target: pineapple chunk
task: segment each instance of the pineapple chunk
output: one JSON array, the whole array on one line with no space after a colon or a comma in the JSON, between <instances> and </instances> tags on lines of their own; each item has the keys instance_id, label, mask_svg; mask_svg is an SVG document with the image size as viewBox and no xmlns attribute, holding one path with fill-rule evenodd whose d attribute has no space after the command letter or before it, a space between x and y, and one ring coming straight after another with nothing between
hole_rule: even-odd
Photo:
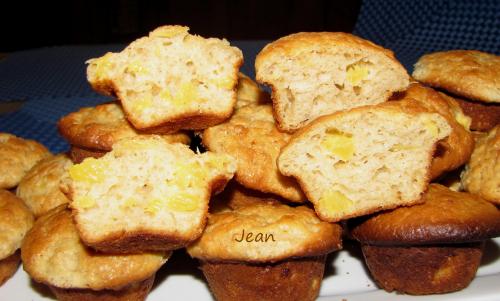
<instances>
[{"instance_id":1,"label":"pineapple chunk","mask_svg":"<svg viewBox=\"0 0 500 301\"><path fill-rule=\"evenodd\" d=\"M206 170L201 166L199 162L195 161L185 164L178 164L175 169L174 178L173 184L177 186L182 189L194 186L198 182L203 180L207 175Z\"/></svg>"},{"instance_id":2,"label":"pineapple chunk","mask_svg":"<svg viewBox=\"0 0 500 301\"><path fill-rule=\"evenodd\" d=\"M168 89L164 89L159 95L162 100L171 101L172 101L172 97L170 91Z\"/></svg>"},{"instance_id":3,"label":"pineapple chunk","mask_svg":"<svg viewBox=\"0 0 500 301\"><path fill-rule=\"evenodd\" d=\"M73 165L69 170L69 175L73 181L79 181L91 183L98 183L102 182L105 178L106 174L106 168L105 164L97 159L93 158L86 158L82 163Z\"/></svg>"},{"instance_id":4,"label":"pineapple chunk","mask_svg":"<svg viewBox=\"0 0 500 301\"><path fill-rule=\"evenodd\" d=\"M199 208L200 204L201 196L195 194L191 194L187 193L184 192L179 194L174 197L168 199L167 204L166 204L169 209L176 211L193 211Z\"/></svg>"},{"instance_id":5,"label":"pineapple chunk","mask_svg":"<svg viewBox=\"0 0 500 301\"><path fill-rule=\"evenodd\" d=\"M126 72L129 72L135 75L143 75L148 74L149 71L148 70L142 63L137 60L136 60L132 62L128 64L128 65L126 68Z\"/></svg>"},{"instance_id":6,"label":"pineapple chunk","mask_svg":"<svg viewBox=\"0 0 500 301\"><path fill-rule=\"evenodd\" d=\"M326 149L331 153L340 158L341 160L346 161L352 158L354 154L354 142L352 136L348 134L340 132L334 129L331 129L326 132L326 137L321 141L321 146Z\"/></svg>"},{"instance_id":7,"label":"pineapple chunk","mask_svg":"<svg viewBox=\"0 0 500 301\"><path fill-rule=\"evenodd\" d=\"M347 69L347 73L346 77L348 82L349 82L354 86L358 84L367 77L369 73L367 68L363 66L359 65L363 62L359 62L348 66Z\"/></svg>"},{"instance_id":8,"label":"pineapple chunk","mask_svg":"<svg viewBox=\"0 0 500 301\"><path fill-rule=\"evenodd\" d=\"M75 207L76 207L84 209L88 209L94 207L96 204L95 200L91 197L87 196L82 196L74 199L73 202L75 203Z\"/></svg>"},{"instance_id":9,"label":"pineapple chunk","mask_svg":"<svg viewBox=\"0 0 500 301\"><path fill-rule=\"evenodd\" d=\"M153 215L156 215L162 208L164 206L164 202L162 200L158 199L153 199L151 200L150 200L144 209L145 213Z\"/></svg>"},{"instance_id":10,"label":"pineapple chunk","mask_svg":"<svg viewBox=\"0 0 500 301\"><path fill-rule=\"evenodd\" d=\"M346 196L342 193L336 190L326 190L322 195L319 200L319 204L318 205L321 209L331 213L342 212L348 211L354 204L352 200L351 200Z\"/></svg>"},{"instance_id":11,"label":"pineapple chunk","mask_svg":"<svg viewBox=\"0 0 500 301\"><path fill-rule=\"evenodd\" d=\"M457 108L453 108L453 112L455 120L467 130L470 130L471 120L472 119L468 116L464 115L461 109Z\"/></svg>"},{"instance_id":12,"label":"pineapple chunk","mask_svg":"<svg viewBox=\"0 0 500 301\"><path fill-rule=\"evenodd\" d=\"M153 102L151 97L149 96L147 96L145 97L134 100L134 102L132 104L132 108L134 111L138 111L141 114L147 109L152 107L153 106Z\"/></svg>"},{"instance_id":13,"label":"pineapple chunk","mask_svg":"<svg viewBox=\"0 0 500 301\"><path fill-rule=\"evenodd\" d=\"M135 199L131 198L127 199L123 204L123 207L126 208L132 208L138 205L138 203Z\"/></svg>"},{"instance_id":14,"label":"pineapple chunk","mask_svg":"<svg viewBox=\"0 0 500 301\"><path fill-rule=\"evenodd\" d=\"M424 120L424 126L429 133L434 137L438 137L439 133L439 129L435 122L427 118L427 119Z\"/></svg>"},{"instance_id":15,"label":"pineapple chunk","mask_svg":"<svg viewBox=\"0 0 500 301\"><path fill-rule=\"evenodd\" d=\"M221 78L215 79L211 81L215 86L219 88L228 90L233 88L234 87L236 82L231 78L229 77L227 78Z\"/></svg>"},{"instance_id":16,"label":"pineapple chunk","mask_svg":"<svg viewBox=\"0 0 500 301\"><path fill-rule=\"evenodd\" d=\"M199 96L198 93L197 88L190 82L185 82L180 85L180 86L177 92L173 98L172 101L175 106L181 107L185 106L191 102L196 101Z\"/></svg>"},{"instance_id":17,"label":"pineapple chunk","mask_svg":"<svg viewBox=\"0 0 500 301\"><path fill-rule=\"evenodd\" d=\"M113 55L113 53L109 52L102 57L95 59L91 60L90 63L96 66L95 73L96 78L103 78L107 76L107 72L112 68L113 64L111 63L111 59Z\"/></svg>"}]
</instances>

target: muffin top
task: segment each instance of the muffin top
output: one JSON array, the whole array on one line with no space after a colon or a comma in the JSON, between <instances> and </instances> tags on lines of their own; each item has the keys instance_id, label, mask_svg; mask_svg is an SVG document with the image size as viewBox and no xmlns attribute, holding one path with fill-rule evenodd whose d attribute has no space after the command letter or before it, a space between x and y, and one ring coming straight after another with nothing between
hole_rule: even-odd
<instances>
[{"instance_id":1,"label":"muffin top","mask_svg":"<svg viewBox=\"0 0 500 301\"><path fill-rule=\"evenodd\" d=\"M227 261L259 263L266 262L274 262L290 258L315 256L328 253L341 248L341 229L339 225L321 221L314 213L314 211L304 206L292 207L263 200L263 202L238 208L237 210L220 212L210 215L206 229L201 238L188 248L189 254L193 257L207 261Z\"/></svg>"},{"instance_id":2,"label":"muffin top","mask_svg":"<svg viewBox=\"0 0 500 301\"><path fill-rule=\"evenodd\" d=\"M95 290L108 289L118 289L130 283L147 279L157 271L168 258L171 253L148 253L128 255L115 255L98 253L82 244L72 220L70 211L66 209L66 205L61 205L38 219L32 229L26 236L21 248L21 255L24 267L28 274L37 281L50 285L62 288L87 288Z\"/></svg>"},{"instance_id":3,"label":"muffin top","mask_svg":"<svg viewBox=\"0 0 500 301\"><path fill-rule=\"evenodd\" d=\"M24 201L36 217L37 217L62 204L70 202L60 188L61 184L65 182L69 179L68 169L73 165L70 159L65 154L60 154L56 156L46 158L38 162L24 177L19 184L16 191L16 195Z\"/></svg>"},{"instance_id":4,"label":"muffin top","mask_svg":"<svg viewBox=\"0 0 500 301\"><path fill-rule=\"evenodd\" d=\"M379 245L392 245L450 243L458 243L478 241L494 237L500 235L500 212L495 206L475 195L467 193L453 191L439 184L431 184L423 197L424 203L408 207L401 207L394 210L378 214L353 225L351 232L353 237L363 243Z\"/></svg>"},{"instance_id":5,"label":"muffin top","mask_svg":"<svg viewBox=\"0 0 500 301\"><path fill-rule=\"evenodd\" d=\"M0 260L4 259L14 253L20 247L25 234L29 231L33 224L34 219L32 214L23 202L23 201L7 190L0 189Z\"/></svg>"},{"instance_id":6,"label":"muffin top","mask_svg":"<svg viewBox=\"0 0 500 301\"><path fill-rule=\"evenodd\" d=\"M59 130L64 137L68 140L70 144L85 148L110 151L114 143L122 139L136 136L140 134L126 119L123 111L117 103L107 103L93 107L86 107L69 114L61 119L58 124ZM176 142L189 144L190 140L188 135L184 133L177 133L161 136L168 142Z\"/></svg>"},{"instance_id":7,"label":"muffin top","mask_svg":"<svg viewBox=\"0 0 500 301\"><path fill-rule=\"evenodd\" d=\"M42 145L36 141L23 139L7 133L0 133L0 171L0 188L10 189L18 185L19 182L22 178L37 162L46 157L50 156L50 152Z\"/></svg>"}]
</instances>

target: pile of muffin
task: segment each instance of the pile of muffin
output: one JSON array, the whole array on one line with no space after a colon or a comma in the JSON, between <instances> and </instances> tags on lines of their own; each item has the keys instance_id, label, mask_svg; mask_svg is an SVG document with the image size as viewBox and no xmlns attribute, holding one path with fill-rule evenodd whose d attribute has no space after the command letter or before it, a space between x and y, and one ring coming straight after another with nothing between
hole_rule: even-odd
<instances>
[{"instance_id":1,"label":"pile of muffin","mask_svg":"<svg viewBox=\"0 0 500 301\"><path fill-rule=\"evenodd\" d=\"M349 33L294 33L269 44L258 54L255 65L257 81L272 88L271 96L238 70L244 60L241 51L224 40L190 35L186 26L162 26L118 52L88 61L87 77L94 90L115 97L118 101L85 108L63 117L58 124L61 135L72 145L68 154L51 155L41 144L5 133L0 134L0 164L4 171L0 177L0 284L15 272L21 259L25 270L35 281L48 285L59 300L144 300L151 289L156 271L166 262L173 251L184 248L197 259L216 300L315 300L319 293L327 254L342 248L342 237L359 241L370 272L381 289L417 295L452 292L465 288L476 275L485 241L500 234L500 130L499 56L475 51L456 50L425 55L416 63L412 79L390 51Z\"/></svg>"}]
</instances>

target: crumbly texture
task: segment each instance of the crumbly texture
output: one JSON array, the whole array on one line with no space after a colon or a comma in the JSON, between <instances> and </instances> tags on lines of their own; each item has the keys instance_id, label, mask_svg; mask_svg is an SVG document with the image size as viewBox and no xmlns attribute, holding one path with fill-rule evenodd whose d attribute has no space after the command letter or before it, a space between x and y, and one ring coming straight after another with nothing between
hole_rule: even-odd
<instances>
[{"instance_id":1,"label":"crumbly texture","mask_svg":"<svg viewBox=\"0 0 500 301\"><path fill-rule=\"evenodd\" d=\"M99 290L97 291L89 289L70 289L60 288L53 286L49 286L51 290L59 301L142 301L146 299L153 285L155 276L153 276L143 281L134 283L119 290Z\"/></svg>"},{"instance_id":2,"label":"crumbly texture","mask_svg":"<svg viewBox=\"0 0 500 301\"><path fill-rule=\"evenodd\" d=\"M228 122L206 129L203 134L203 144L211 151L230 155L235 158L237 165L235 176L236 181L246 187L268 193L273 193L293 202L305 202L306 198L294 178L284 176L279 172L276 161L282 147L287 144L291 135L280 131L276 127L272 112L272 105L248 105L236 111Z\"/></svg>"},{"instance_id":3,"label":"crumbly texture","mask_svg":"<svg viewBox=\"0 0 500 301\"><path fill-rule=\"evenodd\" d=\"M478 195L496 204L500 204L500 125L498 125L485 136L477 140L476 146L469 162L466 166L464 173L462 175L462 184L465 190Z\"/></svg>"},{"instance_id":4,"label":"crumbly texture","mask_svg":"<svg viewBox=\"0 0 500 301\"><path fill-rule=\"evenodd\" d=\"M402 293L415 295L438 294L447 293L460 290L468 286L475 276L480 263L484 244L480 243L475 244L432 246L406 247L391 247L364 245L362 249L368 267L372 276L381 288L389 292L395 291Z\"/></svg>"},{"instance_id":5,"label":"crumbly texture","mask_svg":"<svg viewBox=\"0 0 500 301\"><path fill-rule=\"evenodd\" d=\"M18 268L21 261L20 257L20 253L19 251L11 255L6 258L0 260L0 286L2 285L15 274Z\"/></svg>"},{"instance_id":6,"label":"crumbly texture","mask_svg":"<svg viewBox=\"0 0 500 301\"><path fill-rule=\"evenodd\" d=\"M64 154L59 155L46 158L38 162L26 175L19 184L16 191L16 195L21 198L33 213L35 217L39 217L55 207L70 202L59 186L64 185L67 181L69 176L68 173L69 168L73 165L69 157Z\"/></svg>"},{"instance_id":7,"label":"crumbly texture","mask_svg":"<svg viewBox=\"0 0 500 301\"><path fill-rule=\"evenodd\" d=\"M431 184L423 197L424 203L408 207L403 207L371 217L352 228L351 233L353 237L363 243L381 245L394 245L452 243L459 243L484 240L500 235L500 211L493 205L476 195L462 192L456 192L438 184Z\"/></svg>"},{"instance_id":8,"label":"crumbly texture","mask_svg":"<svg viewBox=\"0 0 500 301\"><path fill-rule=\"evenodd\" d=\"M438 114L427 110L416 101L409 99L401 101L392 101L377 105L358 108L321 117L295 134L290 141L281 151L278 161L278 167L282 174L295 177L299 182L308 199L313 203L317 214L323 220L333 222L403 205L418 203L429 182L429 170L436 143L450 134L451 129L445 118Z\"/></svg>"},{"instance_id":9,"label":"crumbly texture","mask_svg":"<svg viewBox=\"0 0 500 301\"><path fill-rule=\"evenodd\" d=\"M0 189L0 260L4 259L13 254L19 249L26 234L32 226L34 221L34 217L28 208L21 199L17 197L12 193L4 189Z\"/></svg>"},{"instance_id":10,"label":"crumbly texture","mask_svg":"<svg viewBox=\"0 0 500 301\"><path fill-rule=\"evenodd\" d=\"M426 84L446 90L460 96L486 102L500 103L500 57L496 55L474 50L450 50L452 51L437 52L424 55L415 64L412 76L417 80Z\"/></svg>"},{"instance_id":11,"label":"crumbly texture","mask_svg":"<svg viewBox=\"0 0 500 301\"><path fill-rule=\"evenodd\" d=\"M431 179L434 179L446 172L451 171L461 166L469 160L474 147L474 140L469 129L471 122L470 117L465 116L457 102L452 98L436 91L430 88L427 88L419 84L411 84L409 88L405 93L405 98L412 98L416 100L428 110L436 112L446 119L452 130L449 136L438 142L437 147L432 162L430 173Z\"/></svg>"},{"instance_id":12,"label":"crumbly texture","mask_svg":"<svg viewBox=\"0 0 500 301\"><path fill-rule=\"evenodd\" d=\"M154 275L159 268L164 264L171 253L147 253L126 255L108 254L99 253L85 246L81 241L71 216L71 212L67 209L65 205L61 205L38 219L32 229L27 235L21 247L21 255L25 271L36 281L52 286L71 289L86 289L99 290L108 289L119 290L133 283L145 280Z\"/></svg>"},{"instance_id":13,"label":"crumbly texture","mask_svg":"<svg viewBox=\"0 0 500 301\"><path fill-rule=\"evenodd\" d=\"M476 101L466 100L455 97L455 99L462 109L465 115L470 117L472 121L470 126L470 130L487 132L500 123L500 104L494 103L487 103Z\"/></svg>"},{"instance_id":14,"label":"crumbly texture","mask_svg":"<svg viewBox=\"0 0 500 301\"><path fill-rule=\"evenodd\" d=\"M211 262L201 262L201 268L206 278L210 288L216 300L222 301L241 300L255 300L278 301L284 300L297 301L313 301L318 297L321 284L323 277L326 256L319 256L317 257L296 259L272 264L262 264L254 265L243 263Z\"/></svg>"},{"instance_id":15,"label":"crumbly texture","mask_svg":"<svg viewBox=\"0 0 500 301\"><path fill-rule=\"evenodd\" d=\"M81 148L73 145L70 147L69 156L70 158L73 163L77 164L81 163L84 159L89 158L99 158L105 155L108 151L103 151L91 150L83 148Z\"/></svg>"},{"instance_id":16,"label":"crumbly texture","mask_svg":"<svg viewBox=\"0 0 500 301\"><path fill-rule=\"evenodd\" d=\"M243 73L238 73L237 95L237 99L235 109L238 109L247 105L257 105L262 104L271 103L271 99L269 94L261 89L257 83Z\"/></svg>"},{"instance_id":17,"label":"crumbly texture","mask_svg":"<svg viewBox=\"0 0 500 301\"><path fill-rule=\"evenodd\" d=\"M243 62L242 51L235 47L231 47L227 41L214 38L205 38L187 33L190 28L181 26L162 26L151 32L148 37L141 38L133 42L120 53L108 53L102 57L88 61L87 78L94 89L105 94L117 96L121 103L128 119L137 129L158 129L164 131L174 132L180 129L202 129L219 123L231 116L236 100L236 88L239 68Z\"/></svg>"},{"instance_id":18,"label":"crumbly texture","mask_svg":"<svg viewBox=\"0 0 500 301\"><path fill-rule=\"evenodd\" d=\"M204 229L208 208L208 202L212 192L219 192L232 177L235 170L235 164L230 156L210 153L196 154L183 144L170 144L157 136L139 137L119 140L114 146L112 151L99 159L89 158L69 169L70 177L71 205L78 230L84 243L104 252L138 252L148 250L166 250L180 248L199 237Z\"/></svg>"},{"instance_id":19,"label":"crumbly texture","mask_svg":"<svg viewBox=\"0 0 500 301\"><path fill-rule=\"evenodd\" d=\"M278 126L283 131L295 131L320 116L330 114L334 112L360 106L384 102L391 96L393 92L405 90L409 83L409 77L405 69L395 58L392 52L368 41L347 33L335 32L302 32L283 37L269 44L258 54L255 64L257 81L271 86L273 104Z\"/></svg>"},{"instance_id":20,"label":"crumbly texture","mask_svg":"<svg viewBox=\"0 0 500 301\"><path fill-rule=\"evenodd\" d=\"M17 186L26 173L40 160L51 155L51 153L41 144L33 140L28 140L6 133L0 133L0 168L3 172L0 173L0 189L4 188L9 189Z\"/></svg>"},{"instance_id":21,"label":"crumbly texture","mask_svg":"<svg viewBox=\"0 0 500 301\"><path fill-rule=\"evenodd\" d=\"M188 247L188 253L193 257L207 261L238 261L248 263L256 263L275 262L286 259L300 257L308 257L326 254L341 248L341 229L340 225L323 222L315 215L314 211L304 206L292 207L285 205L267 202L239 208L233 211L222 212L211 214L206 228L202 236L195 243Z\"/></svg>"},{"instance_id":22,"label":"crumbly texture","mask_svg":"<svg viewBox=\"0 0 500 301\"><path fill-rule=\"evenodd\" d=\"M60 119L58 123L59 132L70 144L81 148L99 151L110 151L115 142L125 138L134 137L138 135L145 134L135 129L126 119L122 108L116 103L109 103L91 107L85 107L75 112L69 114ZM190 139L186 133L180 132L162 136L167 141L174 143L179 143L190 144Z\"/></svg>"}]
</instances>

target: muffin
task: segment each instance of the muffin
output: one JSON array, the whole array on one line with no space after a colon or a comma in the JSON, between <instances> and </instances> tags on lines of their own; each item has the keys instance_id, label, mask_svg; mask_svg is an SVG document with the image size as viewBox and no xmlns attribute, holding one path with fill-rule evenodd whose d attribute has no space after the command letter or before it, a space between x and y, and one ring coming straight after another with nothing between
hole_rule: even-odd
<instances>
[{"instance_id":1,"label":"muffin","mask_svg":"<svg viewBox=\"0 0 500 301\"><path fill-rule=\"evenodd\" d=\"M75 163L80 163L84 158L89 157L99 158L112 149L113 144L122 139L147 134L137 130L126 120L125 115L121 107L116 103L107 103L93 107L85 107L75 112L70 113L59 120L58 125L59 132L71 145L70 156ZM189 144L190 140L189 136L183 132L160 136L168 142Z\"/></svg>"},{"instance_id":2,"label":"muffin","mask_svg":"<svg viewBox=\"0 0 500 301\"><path fill-rule=\"evenodd\" d=\"M458 96L489 103L500 103L500 86L498 79L500 76L500 56L475 50L451 50L449 51L437 52L424 55L416 63L412 76L417 80L426 84L446 90Z\"/></svg>"},{"instance_id":3,"label":"muffin","mask_svg":"<svg viewBox=\"0 0 500 301\"><path fill-rule=\"evenodd\" d=\"M46 158L38 162L24 177L19 184L15 194L23 200L33 213L36 218L44 214L50 210L62 204L68 203L70 201L62 190L60 186L68 182L68 170L73 165L70 159L64 153L59 155Z\"/></svg>"},{"instance_id":4,"label":"muffin","mask_svg":"<svg viewBox=\"0 0 500 301\"><path fill-rule=\"evenodd\" d=\"M32 226L34 221L33 215L23 201L7 190L0 189L0 275L0 286L11 277L16 271L20 262L20 255L18 251L25 236Z\"/></svg>"},{"instance_id":5,"label":"muffin","mask_svg":"<svg viewBox=\"0 0 500 301\"><path fill-rule=\"evenodd\" d=\"M475 149L469 162L466 166L464 173L461 176L462 184L465 190L479 195L485 199L494 203L500 206L500 125L498 125L487 134L477 140Z\"/></svg>"},{"instance_id":6,"label":"muffin","mask_svg":"<svg viewBox=\"0 0 500 301\"><path fill-rule=\"evenodd\" d=\"M211 215L204 233L195 243L188 247L188 252L191 256L200 260L201 268L216 299L220 301L235 300L315 300L318 295L323 276L326 254L341 248L341 229L339 225L320 221L311 209L304 206L294 207L267 202L263 199L262 203L241 207L236 210L216 213Z\"/></svg>"},{"instance_id":7,"label":"muffin","mask_svg":"<svg viewBox=\"0 0 500 301\"><path fill-rule=\"evenodd\" d=\"M256 78L259 83L266 84L272 88L272 96L274 111L277 121L278 128L283 131L292 132L306 125L318 117L339 111L365 105L377 104L385 101L395 92L405 90L409 83L409 76L403 66L397 61L392 52L361 38L347 33L337 32L300 32L281 38L267 45L258 55L255 62Z\"/></svg>"},{"instance_id":8,"label":"muffin","mask_svg":"<svg viewBox=\"0 0 500 301\"><path fill-rule=\"evenodd\" d=\"M452 131L446 119L439 114L427 109L412 99L392 101L377 105L361 107L320 117L294 135L286 146L282 148L278 160L278 168L283 175L291 176L297 179L308 199L312 202L319 217L326 221L334 222L383 210L418 203L429 182L431 161L437 142L447 137Z\"/></svg>"},{"instance_id":9,"label":"muffin","mask_svg":"<svg viewBox=\"0 0 500 301\"><path fill-rule=\"evenodd\" d=\"M87 158L81 163L72 166L69 171L70 176L69 191L76 226L84 243L102 252L126 253L146 251L164 251L183 247L200 236L205 226L209 199L212 193L219 192L233 176L235 169L235 164L230 156L208 152L196 154L185 145L168 143L158 136L150 135L124 139L113 144L113 150L99 159Z\"/></svg>"},{"instance_id":10,"label":"muffin","mask_svg":"<svg viewBox=\"0 0 500 301\"><path fill-rule=\"evenodd\" d=\"M428 191L423 197L424 203L408 207L403 207L363 219L353 225L351 233L354 238L361 242L366 263L372 275L380 287L386 290L416 295L445 293L460 290L466 287L474 278L481 259L484 241L500 235L500 211L493 205L473 194L452 191L438 184L431 184Z\"/></svg>"},{"instance_id":11,"label":"muffin","mask_svg":"<svg viewBox=\"0 0 500 301\"><path fill-rule=\"evenodd\" d=\"M153 284L155 273L168 259L171 253L147 253L124 255L98 253L82 244L75 226L71 217L71 213L65 205L61 205L38 219L32 229L27 235L21 247L21 255L24 269L35 281L48 285L58 300L70 301L111 300L145 300Z\"/></svg>"},{"instance_id":12,"label":"muffin","mask_svg":"<svg viewBox=\"0 0 500 301\"><path fill-rule=\"evenodd\" d=\"M270 95L259 87L259 85L250 78L244 74L240 72L238 75L237 94L237 99L235 109L238 109L245 106L250 104L257 105L262 104L271 103Z\"/></svg>"},{"instance_id":13,"label":"muffin","mask_svg":"<svg viewBox=\"0 0 500 301\"><path fill-rule=\"evenodd\" d=\"M292 202L305 202L306 199L299 185L294 178L284 176L279 172L276 161L282 147L287 144L290 139L290 134L279 131L276 127L272 112L272 107L269 103L264 105L248 105L237 110L229 121L207 129L203 133L203 144L207 149L216 153L227 154L235 158L237 165L235 179L245 187L267 193L272 193Z\"/></svg>"},{"instance_id":14,"label":"muffin","mask_svg":"<svg viewBox=\"0 0 500 301\"><path fill-rule=\"evenodd\" d=\"M181 129L202 129L220 123L231 116L236 100L236 89L239 68L243 62L242 50L231 46L227 41L214 38L205 38L187 33L190 28L182 26L162 26L151 32L148 37L143 37L133 42L120 53L108 53L102 57L88 61L87 76L89 82L96 91L117 97L123 106L127 118L137 129L160 130L167 132L175 132Z\"/></svg>"},{"instance_id":15,"label":"muffin","mask_svg":"<svg viewBox=\"0 0 500 301\"><path fill-rule=\"evenodd\" d=\"M453 98L417 83L412 83L406 92L404 98L411 98L416 100L428 110L436 112L446 119L452 130L449 136L438 142L432 161L430 173L431 179L435 179L445 173L456 169L461 166L469 160L474 147L474 140L469 128L471 123L471 119L464 115L459 105Z\"/></svg>"},{"instance_id":16,"label":"muffin","mask_svg":"<svg viewBox=\"0 0 500 301\"><path fill-rule=\"evenodd\" d=\"M51 153L41 144L33 140L28 140L6 133L0 133L0 170L9 172L4 172L0 173L0 188L10 189L18 185L18 184L24 176L38 161L51 155Z\"/></svg>"}]
</instances>

